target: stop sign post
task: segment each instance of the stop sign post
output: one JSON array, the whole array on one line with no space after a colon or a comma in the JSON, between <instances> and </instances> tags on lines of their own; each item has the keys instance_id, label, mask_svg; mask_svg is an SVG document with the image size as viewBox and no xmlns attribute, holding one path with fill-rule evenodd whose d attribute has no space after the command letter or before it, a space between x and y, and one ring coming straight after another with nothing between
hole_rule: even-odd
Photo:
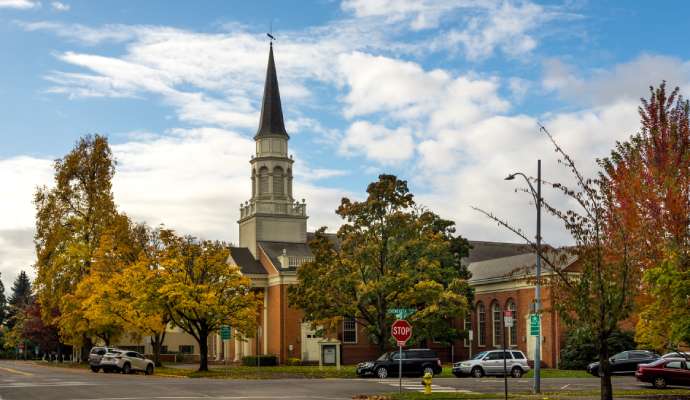
<instances>
[{"instance_id":1,"label":"stop sign post","mask_svg":"<svg viewBox=\"0 0 690 400\"><path fill-rule=\"evenodd\" d=\"M412 326L408 321L404 320L397 320L392 324L391 331L391 335L395 338L397 343L399 347L399 392L402 393L402 348L410 338L412 334Z\"/></svg>"}]
</instances>

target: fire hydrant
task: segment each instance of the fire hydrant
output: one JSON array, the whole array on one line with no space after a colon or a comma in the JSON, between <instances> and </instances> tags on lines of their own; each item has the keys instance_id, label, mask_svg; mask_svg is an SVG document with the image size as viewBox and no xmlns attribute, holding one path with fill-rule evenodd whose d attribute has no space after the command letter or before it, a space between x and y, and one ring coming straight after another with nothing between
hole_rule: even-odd
<instances>
[{"instance_id":1,"label":"fire hydrant","mask_svg":"<svg viewBox=\"0 0 690 400\"><path fill-rule=\"evenodd\" d=\"M422 384L424 385L424 394L431 394L432 392L432 388L431 390L432 384L432 374L428 372L426 373L425 373L422 380Z\"/></svg>"}]
</instances>

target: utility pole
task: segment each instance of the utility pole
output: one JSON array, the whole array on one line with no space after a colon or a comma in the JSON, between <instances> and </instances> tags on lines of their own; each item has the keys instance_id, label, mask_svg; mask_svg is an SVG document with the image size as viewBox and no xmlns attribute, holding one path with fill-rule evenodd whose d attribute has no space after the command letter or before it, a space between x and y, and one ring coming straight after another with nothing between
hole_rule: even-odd
<instances>
[{"instance_id":1,"label":"utility pole","mask_svg":"<svg viewBox=\"0 0 690 400\"><path fill-rule=\"evenodd\" d=\"M539 319L539 331L536 337L535 358L535 368L534 389L535 393L540 393L540 383L541 379L540 375L541 353L541 339L542 335L541 318L540 311L541 313L541 205L542 201L541 192L541 161L539 158L538 162L537 185L537 202L536 206L537 210L537 232L536 241L537 253L536 264L535 311Z\"/></svg>"}]
</instances>

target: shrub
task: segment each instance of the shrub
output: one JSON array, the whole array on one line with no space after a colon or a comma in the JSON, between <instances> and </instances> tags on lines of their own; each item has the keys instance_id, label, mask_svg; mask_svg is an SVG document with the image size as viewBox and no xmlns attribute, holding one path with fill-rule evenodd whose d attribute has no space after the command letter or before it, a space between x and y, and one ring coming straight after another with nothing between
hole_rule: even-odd
<instances>
[{"instance_id":1,"label":"shrub","mask_svg":"<svg viewBox=\"0 0 690 400\"><path fill-rule=\"evenodd\" d=\"M277 365L277 356L273 355L261 355L259 356L246 356L242 358L242 365L247 366L273 366Z\"/></svg>"},{"instance_id":2,"label":"shrub","mask_svg":"<svg viewBox=\"0 0 690 400\"><path fill-rule=\"evenodd\" d=\"M559 369L585 369L590 362L598 361L598 353L595 345L596 341L593 335L584 329L577 328L570 331L566 339L566 343L560 354L560 358ZM633 332L616 330L608 340L609 355L612 356L619 352L636 348Z\"/></svg>"},{"instance_id":3,"label":"shrub","mask_svg":"<svg viewBox=\"0 0 690 400\"><path fill-rule=\"evenodd\" d=\"M298 366L302 364L301 359L293 357L289 357L291 358L288 358L286 364L290 366Z\"/></svg>"}]
</instances>

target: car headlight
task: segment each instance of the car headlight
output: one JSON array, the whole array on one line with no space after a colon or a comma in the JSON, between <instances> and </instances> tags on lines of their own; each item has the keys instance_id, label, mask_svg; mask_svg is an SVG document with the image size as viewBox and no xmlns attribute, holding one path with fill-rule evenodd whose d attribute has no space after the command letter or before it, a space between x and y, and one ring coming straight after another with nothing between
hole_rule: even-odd
<instances>
[{"instance_id":1,"label":"car headlight","mask_svg":"<svg viewBox=\"0 0 690 400\"><path fill-rule=\"evenodd\" d=\"M468 363L461 363L460 365L463 367L468 367L472 364Z\"/></svg>"},{"instance_id":2,"label":"car headlight","mask_svg":"<svg viewBox=\"0 0 690 400\"><path fill-rule=\"evenodd\" d=\"M364 368L368 368L373 367L374 363L372 362L364 362L359 365Z\"/></svg>"}]
</instances>

